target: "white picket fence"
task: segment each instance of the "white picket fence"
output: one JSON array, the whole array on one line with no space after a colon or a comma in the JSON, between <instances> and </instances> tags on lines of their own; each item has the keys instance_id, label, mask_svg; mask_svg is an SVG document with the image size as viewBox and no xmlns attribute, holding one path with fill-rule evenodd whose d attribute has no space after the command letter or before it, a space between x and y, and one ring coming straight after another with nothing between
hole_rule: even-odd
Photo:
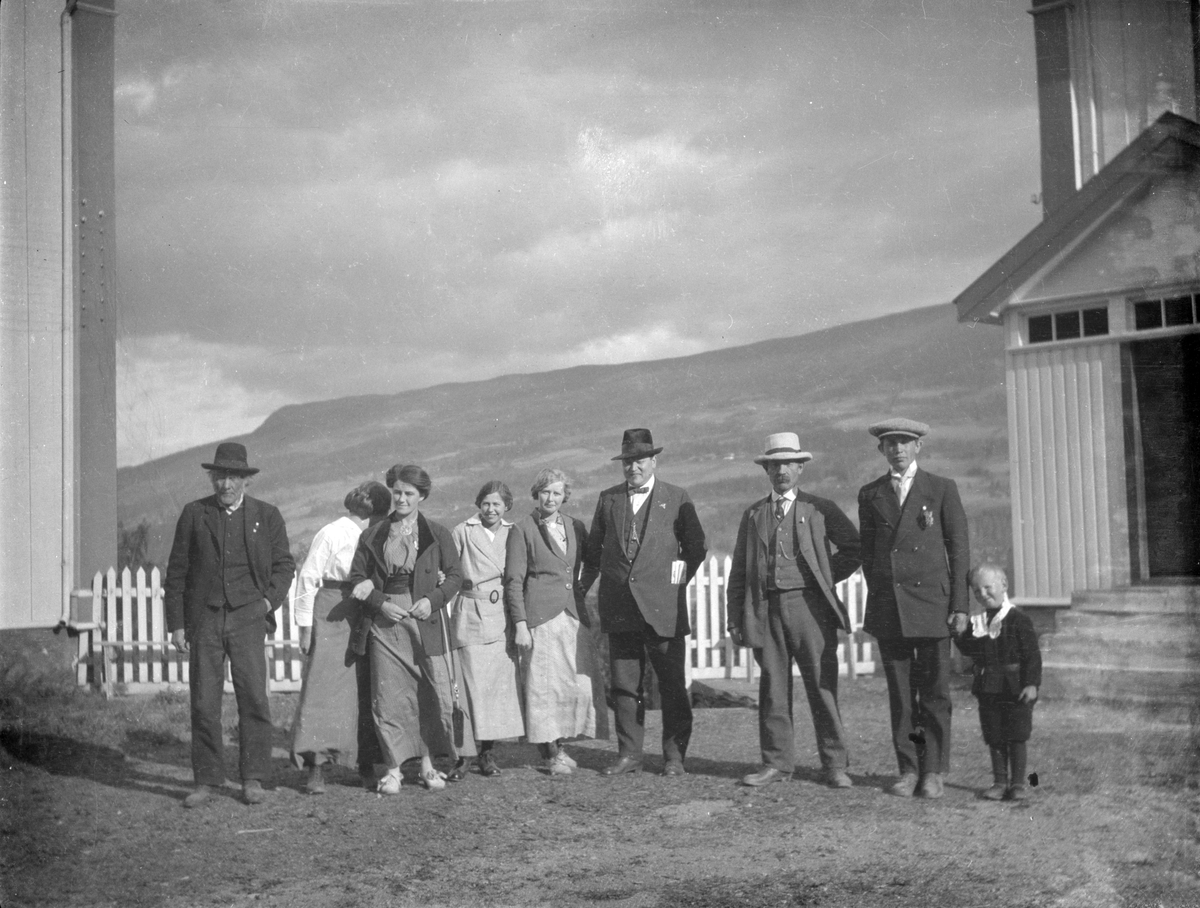
<instances>
[{"instance_id":1,"label":"white picket fence","mask_svg":"<svg viewBox=\"0 0 1200 908\"><path fill-rule=\"evenodd\" d=\"M97 686L107 694L152 692L188 684L189 660L171 645L166 627L160 569L118 572L112 568L94 577L90 594L79 596L69 627L78 634L77 683ZM725 634L725 586L732 559L714 556L703 564L687 590L693 631L689 639L688 679L755 677L756 667L748 650L734 647ZM866 595L863 577L858 573L837 586L839 596L848 607L854 631L839 636L839 673L851 677L874 672L872 641L860 631ZM265 643L268 661L268 684L271 691L294 691L301 686L303 658L299 650L299 629L294 625L290 607L276 611L277 629Z\"/></svg>"},{"instance_id":2,"label":"white picket fence","mask_svg":"<svg viewBox=\"0 0 1200 908\"><path fill-rule=\"evenodd\" d=\"M732 557L712 556L697 572L687 591L692 627L689 643L690 657L687 661L688 680L741 677L750 680L757 676L758 670L750 650L733 646L726 634L725 588L732 562ZM860 571L851 576L837 585L837 594L848 609L852 631L848 634L839 632L838 660L839 674L851 678L875 672L873 640L861 630L866 601L866 583ZM799 674L798 669L793 663L793 674Z\"/></svg>"},{"instance_id":3,"label":"white picket fence","mask_svg":"<svg viewBox=\"0 0 1200 908\"><path fill-rule=\"evenodd\" d=\"M99 686L108 696L118 690L127 693L153 692L188 685L189 665L187 655L173 648L166 626L160 570L154 567L149 576L140 567L134 576L127 567L118 575L112 567L105 573L98 572L93 579L90 597L81 597L73 624L78 633L77 684ZM290 607L276 610L277 629L265 642L268 661L268 684L271 691L299 690L301 683L302 656L299 650L299 632L293 623ZM226 689L233 691L227 665Z\"/></svg>"}]
</instances>

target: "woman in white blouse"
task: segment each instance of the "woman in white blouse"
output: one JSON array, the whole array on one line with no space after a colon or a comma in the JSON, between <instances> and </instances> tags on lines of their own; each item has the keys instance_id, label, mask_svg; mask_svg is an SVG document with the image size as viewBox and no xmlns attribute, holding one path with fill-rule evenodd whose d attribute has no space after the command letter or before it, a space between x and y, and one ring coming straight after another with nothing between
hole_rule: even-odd
<instances>
[{"instance_id":1,"label":"woman in white blouse","mask_svg":"<svg viewBox=\"0 0 1200 908\"><path fill-rule=\"evenodd\" d=\"M374 784L374 764L378 759L378 746L370 709L370 675L366 657L355 654L350 647L351 633L360 611L349 593L348 575L360 534L365 527L386 517L391 507L392 494L384 484L370 480L353 489L343 500L348 514L317 531L297 578L292 617L300 632L300 650L307 657L300 698L293 724L291 754L294 765L309 769L305 789L309 794L321 794L325 791L322 766L326 763L357 765L365 783Z\"/></svg>"},{"instance_id":2,"label":"woman in white blouse","mask_svg":"<svg viewBox=\"0 0 1200 908\"><path fill-rule=\"evenodd\" d=\"M512 491L502 482L493 479L481 488L475 500L479 513L455 527L452 534L461 562L464 580L451 612L450 628L451 646L457 650L478 753L477 762L481 775L488 777L501 773L492 751L496 740L522 737L525 732L518 682L519 667L506 616L502 581L510 522L503 516L513 505ZM451 779L464 779L468 762L462 757L449 775Z\"/></svg>"}]
</instances>

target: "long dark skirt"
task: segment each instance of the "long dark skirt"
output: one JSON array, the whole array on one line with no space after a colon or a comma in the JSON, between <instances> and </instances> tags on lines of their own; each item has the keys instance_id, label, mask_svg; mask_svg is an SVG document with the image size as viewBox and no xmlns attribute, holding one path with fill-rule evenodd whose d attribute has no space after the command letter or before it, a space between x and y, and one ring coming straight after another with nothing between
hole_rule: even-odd
<instances>
[{"instance_id":1,"label":"long dark skirt","mask_svg":"<svg viewBox=\"0 0 1200 908\"><path fill-rule=\"evenodd\" d=\"M299 703L292 728L292 761L298 767L308 763L334 763L346 766L358 764L360 707L358 659L349 649L349 640L353 624L359 613L358 603L340 590L323 588L316 592L313 611L313 643L306 662ZM370 715L362 717L369 723Z\"/></svg>"}]
</instances>

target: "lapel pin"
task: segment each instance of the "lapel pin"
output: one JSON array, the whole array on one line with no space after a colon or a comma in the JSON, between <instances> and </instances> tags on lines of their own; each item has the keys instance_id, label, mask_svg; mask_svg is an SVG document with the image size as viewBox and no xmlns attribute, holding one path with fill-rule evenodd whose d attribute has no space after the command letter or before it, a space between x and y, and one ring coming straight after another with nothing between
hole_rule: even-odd
<instances>
[{"instance_id":1,"label":"lapel pin","mask_svg":"<svg viewBox=\"0 0 1200 908\"><path fill-rule=\"evenodd\" d=\"M933 525L934 521L933 515L927 505L923 505L920 513L918 517L918 524L923 529L928 529Z\"/></svg>"}]
</instances>

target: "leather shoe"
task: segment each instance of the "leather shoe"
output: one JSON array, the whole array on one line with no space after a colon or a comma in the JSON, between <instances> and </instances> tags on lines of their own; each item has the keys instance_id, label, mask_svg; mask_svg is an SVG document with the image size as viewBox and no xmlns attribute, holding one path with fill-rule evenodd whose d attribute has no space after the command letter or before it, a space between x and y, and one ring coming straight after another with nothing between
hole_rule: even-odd
<instances>
[{"instance_id":1,"label":"leather shoe","mask_svg":"<svg viewBox=\"0 0 1200 908\"><path fill-rule=\"evenodd\" d=\"M773 767L765 767L759 771L745 776L741 780L743 785L754 787L758 787L775 782L786 781L790 779L791 775Z\"/></svg>"},{"instance_id":2,"label":"leather shoe","mask_svg":"<svg viewBox=\"0 0 1200 908\"><path fill-rule=\"evenodd\" d=\"M1015 784L1008 788L1007 793L1007 800L1014 801L1023 801L1027 800L1028 794L1025 786L1020 784Z\"/></svg>"},{"instance_id":3,"label":"leather shoe","mask_svg":"<svg viewBox=\"0 0 1200 908\"><path fill-rule=\"evenodd\" d=\"M917 786L918 780L917 776L912 773L905 773L888 789L890 794L900 797L908 798L912 797Z\"/></svg>"},{"instance_id":4,"label":"leather shoe","mask_svg":"<svg viewBox=\"0 0 1200 908\"><path fill-rule=\"evenodd\" d=\"M496 764L495 759L491 751L486 751L477 758L477 763L481 775L485 777L489 777L497 775L501 773L500 767Z\"/></svg>"},{"instance_id":5,"label":"leather shoe","mask_svg":"<svg viewBox=\"0 0 1200 908\"><path fill-rule=\"evenodd\" d=\"M942 775L939 773L926 773L921 778L918 790L919 796L929 799L938 799L942 797L944 792Z\"/></svg>"},{"instance_id":6,"label":"leather shoe","mask_svg":"<svg viewBox=\"0 0 1200 908\"><path fill-rule=\"evenodd\" d=\"M601 771L602 774L608 776L630 773L639 773L642 769L642 761L640 757L635 757L626 755L619 758L616 762L605 767Z\"/></svg>"},{"instance_id":7,"label":"leather shoe","mask_svg":"<svg viewBox=\"0 0 1200 908\"><path fill-rule=\"evenodd\" d=\"M995 801L1003 800L1007 793L1007 787L1005 783L997 783L980 793L980 798Z\"/></svg>"},{"instance_id":8,"label":"leather shoe","mask_svg":"<svg viewBox=\"0 0 1200 908\"><path fill-rule=\"evenodd\" d=\"M837 789L848 789L853 787L853 782L847 772L841 769L826 769L823 774L823 780L829 787Z\"/></svg>"},{"instance_id":9,"label":"leather shoe","mask_svg":"<svg viewBox=\"0 0 1200 908\"><path fill-rule=\"evenodd\" d=\"M459 758L456 764L446 775L447 781L454 782L460 782L466 779L468 772L468 766L466 758Z\"/></svg>"},{"instance_id":10,"label":"leather shoe","mask_svg":"<svg viewBox=\"0 0 1200 908\"><path fill-rule=\"evenodd\" d=\"M251 779L243 782L242 789L242 794L244 802L249 805L261 804L266 798L266 793L262 786L260 781L255 779Z\"/></svg>"},{"instance_id":11,"label":"leather shoe","mask_svg":"<svg viewBox=\"0 0 1200 908\"><path fill-rule=\"evenodd\" d=\"M216 790L216 786L202 785L196 785L193 791L187 795L183 802L184 808L194 808L200 806L210 800L214 795Z\"/></svg>"},{"instance_id":12,"label":"leather shoe","mask_svg":"<svg viewBox=\"0 0 1200 908\"><path fill-rule=\"evenodd\" d=\"M667 760L664 764L662 772L663 776L677 777L687 775L686 770L681 760Z\"/></svg>"}]
</instances>

